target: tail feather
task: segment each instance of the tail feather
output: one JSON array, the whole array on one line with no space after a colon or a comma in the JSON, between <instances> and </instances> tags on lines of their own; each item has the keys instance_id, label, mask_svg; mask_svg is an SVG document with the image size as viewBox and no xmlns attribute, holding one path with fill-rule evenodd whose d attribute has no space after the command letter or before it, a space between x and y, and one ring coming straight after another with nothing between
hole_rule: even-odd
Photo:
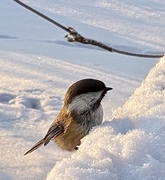
<instances>
[{"instance_id":1,"label":"tail feather","mask_svg":"<svg viewBox=\"0 0 165 180\"><path fill-rule=\"evenodd\" d=\"M42 139L34 145L31 149L27 151L24 155L26 155L32 152L40 147L44 142L44 138Z\"/></svg>"},{"instance_id":2,"label":"tail feather","mask_svg":"<svg viewBox=\"0 0 165 180\"><path fill-rule=\"evenodd\" d=\"M31 149L27 151L24 155L26 155L32 152L37 149L42 145L44 144L45 147L48 143L49 143L51 139L57 136L63 132L64 132L64 128L63 125L57 123L57 124L52 125L49 129L45 137L35 144Z\"/></svg>"}]
</instances>

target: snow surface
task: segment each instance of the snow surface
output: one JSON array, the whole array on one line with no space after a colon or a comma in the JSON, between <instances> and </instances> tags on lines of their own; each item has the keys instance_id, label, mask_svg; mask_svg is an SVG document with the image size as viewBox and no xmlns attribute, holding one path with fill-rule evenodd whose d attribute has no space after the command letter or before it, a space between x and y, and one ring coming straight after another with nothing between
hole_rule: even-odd
<instances>
[{"instance_id":1,"label":"snow surface","mask_svg":"<svg viewBox=\"0 0 165 180\"><path fill-rule=\"evenodd\" d=\"M165 65L165 58L161 58L163 59L152 69L147 78L133 94L125 104L114 112L112 121L105 121L101 126L93 128L90 134L84 138L78 152L72 154L71 157L63 159L57 163L51 171L46 180L61 179L111 179L119 180L118 179L130 180L137 179L165 179L165 152L164 154L165 146L165 111L164 107L165 101L165 90L164 85L165 71L164 73Z\"/></svg>"},{"instance_id":2,"label":"snow surface","mask_svg":"<svg viewBox=\"0 0 165 180\"><path fill-rule=\"evenodd\" d=\"M165 57L158 59L135 58L108 52L94 47L82 45L76 43L70 44L63 38L66 33L21 7L11 0L0 1L0 73L0 139L1 143L0 154L0 179L5 180L43 180L59 180L63 179L80 180L84 179L133 180L165 180L165 87L164 83L165 75ZM165 0L134 1L128 0L118 1L109 0L75 1L31 0L23 0L29 5L56 20L64 25L73 27L83 35L101 41L114 47L139 53L165 52ZM78 151L72 152L63 151L52 143L35 151L27 156L22 155L37 141L44 136L51 123L58 113L63 103L64 94L69 86L76 81L83 78L95 78L104 81L107 86L113 87L113 91L107 94L103 101L104 121L102 125L92 129L90 133L83 139Z\"/></svg>"}]
</instances>

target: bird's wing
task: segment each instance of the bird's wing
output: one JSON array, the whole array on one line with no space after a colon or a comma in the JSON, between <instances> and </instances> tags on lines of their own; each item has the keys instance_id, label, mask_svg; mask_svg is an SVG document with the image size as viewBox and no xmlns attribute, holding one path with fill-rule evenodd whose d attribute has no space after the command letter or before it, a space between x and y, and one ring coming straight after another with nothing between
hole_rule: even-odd
<instances>
[{"instance_id":1,"label":"bird's wing","mask_svg":"<svg viewBox=\"0 0 165 180\"><path fill-rule=\"evenodd\" d=\"M51 139L57 136L63 132L64 132L64 126L63 125L59 123L56 123L50 127L47 133L44 138L44 146L45 146L49 143Z\"/></svg>"},{"instance_id":2,"label":"bird's wing","mask_svg":"<svg viewBox=\"0 0 165 180\"><path fill-rule=\"evenodd\" d=\"M49 128L49 129L45 137L36 143L31 149L27 151L24 155L28 155L27 154L32 152L37 149L38 149L43 143L45 147L48 143L49 143L51 139L57 136L63 132L64 132L64 128L62 124L57 123L53 125Z\"/></svg>"}]
</instances>

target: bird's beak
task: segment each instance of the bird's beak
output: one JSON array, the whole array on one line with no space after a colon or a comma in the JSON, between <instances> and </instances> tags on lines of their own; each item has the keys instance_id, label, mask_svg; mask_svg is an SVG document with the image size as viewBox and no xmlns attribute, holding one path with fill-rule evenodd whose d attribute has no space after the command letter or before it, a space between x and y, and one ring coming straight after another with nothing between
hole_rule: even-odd
<instances>
[{"instance_id":1,"label":"bird's beak","mask_svg":"<svg viewBox=\"0 0 165 180\"><path fill-rule=\"evenodd\" d=\"M106 91L112 90L114 88L108 87L106 87Z\"/></svg>"}]
</instances>

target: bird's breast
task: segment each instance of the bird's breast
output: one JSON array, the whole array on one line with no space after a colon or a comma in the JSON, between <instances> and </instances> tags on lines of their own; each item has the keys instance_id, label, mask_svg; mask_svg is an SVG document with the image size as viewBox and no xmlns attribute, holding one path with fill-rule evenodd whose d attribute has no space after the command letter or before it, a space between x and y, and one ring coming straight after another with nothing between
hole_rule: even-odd
<instances>
[{"instance_id":1,"label":"bird's breast","mask_svg":"<svg viewBox=\"0 0 165 180\"><path fill-rule=\"evenodd\" d=\"M81 139L89 133L89 132L94 126L99 125L102 123L103 115L103 110L101 104L95 111L91 111L77 115L75 114L68 119L67 121L70 122L69 124L63 133L59 135L54 139L57 145L61 148L65 150L72 151L76 149L81 143Z\"/></svg>"}]
</instances>

